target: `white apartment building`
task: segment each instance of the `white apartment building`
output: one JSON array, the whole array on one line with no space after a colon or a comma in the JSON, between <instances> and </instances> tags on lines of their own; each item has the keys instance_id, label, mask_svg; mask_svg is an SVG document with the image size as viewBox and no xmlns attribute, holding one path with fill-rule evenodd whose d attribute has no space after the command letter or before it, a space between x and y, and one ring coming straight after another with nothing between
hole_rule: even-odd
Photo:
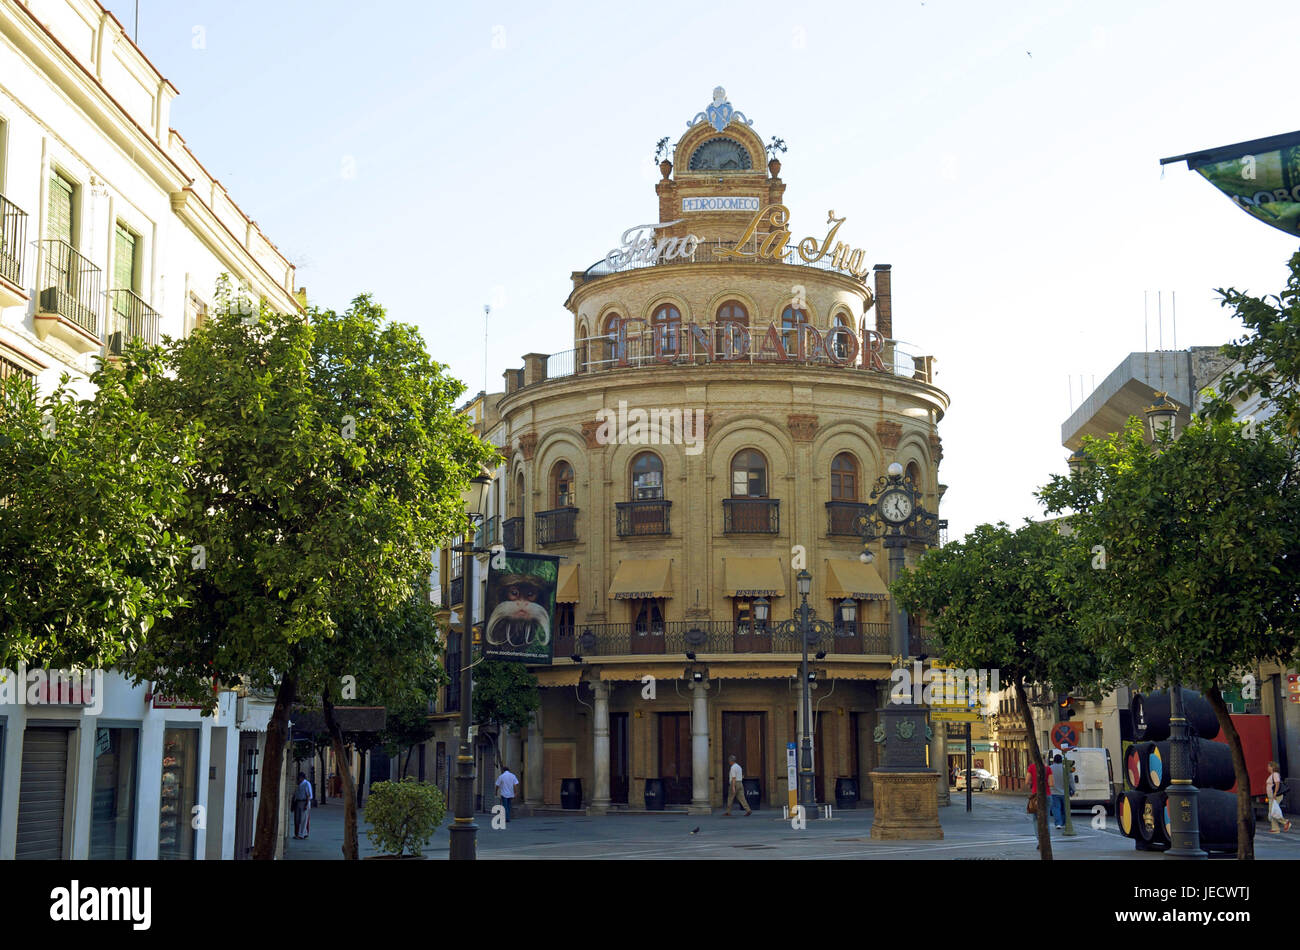
<instances>
[{"instance_id":1,"label":"white apartment building","mask_svg":"<svg viewBox=\"0 0 1300 950\"><path fill-rule=\"evenodd\" d=\"M47 393L65 372L80 381L127 337L181 337L203 321L219 275L281 312L301 312L294 267L244 214L169 125L170 104L178 92L129 39L120 23L94 0L0 0L0 376L28 375ZM271 698L223 691L216 716L205 717L110 671L85 690L25 692L20 701L0 702L0 858L240 858L248 856Z\"/></svg>"}]
</instances>

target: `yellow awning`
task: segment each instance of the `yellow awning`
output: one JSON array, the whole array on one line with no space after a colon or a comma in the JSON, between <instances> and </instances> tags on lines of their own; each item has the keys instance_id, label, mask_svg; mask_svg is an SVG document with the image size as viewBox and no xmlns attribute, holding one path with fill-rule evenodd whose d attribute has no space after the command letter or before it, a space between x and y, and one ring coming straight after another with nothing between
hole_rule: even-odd
<instances>
[{"instance_id":1,"label":"yellow awning","mask_svg":"<svg viewBox=\"0 0 1300 950\"><path fill-rule=\"evenodd\" d=\"M739 557L727 557L725 561L725 585L724 596L732 597L783 596L787 588L779 559L774 557L743 558Z\"/></svg>"},{"instance_id":2,"label":"yellow awning","mask_svg":"<svg viewBox=\"0 0 1300 950\"><path fill-rule=\"evenodd\" d=\"M800 675L798 667L791 665L758 665L721 662L709 664L708 674L711 679L777 679L796 678Z\"/></svg>"},{"instance_id":3,"label":"yellow awning","mask_svg":"<svg viewBox=\"0 0 1300 950\"><path fill-rule=\"evenodd\" d=\"M832 599L883 600L888 598L888 589L873 566L856 559L826 559L825 596Z\"/></svg>"},{"instance_id":4,"label":"yellow awning","mask_svg":"<svg viewBox=\"0 0 1300 950\"><path fill-rule=\"evenodd\" d=\"M670 568L671 559L651 559L649 560L627 560L620 563L608 594L609 598L620 599L668 598L672 596Z\"/></svg>"},{"instance_id":5,"label":"yellow awning","mask_svg":"<svg viewBox=\"0 0 1300 950\"><path fill-rule=\"evenodd\" d=\"M635 665L617 665L601 667L599 671L599 679L603 681L639 681L648 676L658 679L682 679L685 663L670 666L646 667Z\"/></svg>"},{"instance_id":6,"label":"yellow awning","mask_svg":"<svg viewBox=\"0 0 1300 950\"><path fill-rule=\"evenodd\" d=\"M583 670L583 666L575 665L571 667L556 667L533 670L540 687L557 687L577 685L580 681Z\"/></svg>"},{"instance_id":7,"label":"yellow awning","mask_svg":"<svg viewBox=\"0 0 1300 950\"><path fill-rule=\"evenodd\" d=\"M863 664L824 664L819 662L816 667L820 670L825 670L826 677L830 679L857 680L889 680L891 676L891 669L877 665L870 666Z\"/></svg>"},{"instance_id":8,"label":"yellow awning","mask_svg":"<svg viewBox=\"0 0 1300 950\"><path fill-rule=\"evenodd\" d=\"M559 568L557 586L556 603L570 603L575 604L579 602L579 581L577 564L562 564Z\"/></svg>"}]
</instances>

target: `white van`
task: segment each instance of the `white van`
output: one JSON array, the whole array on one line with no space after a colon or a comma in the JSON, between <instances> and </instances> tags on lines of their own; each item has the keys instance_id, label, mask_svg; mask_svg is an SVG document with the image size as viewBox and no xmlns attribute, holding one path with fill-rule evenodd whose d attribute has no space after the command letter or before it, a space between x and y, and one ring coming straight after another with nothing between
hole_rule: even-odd
<instances>
[{"instance_id":1,"label":"white van","mask_svg":"<svg viewBox=\"0 0 1300 950\"><path fill-rule=\"evenodd\" d=\"M1075 773L1075 782L1070 799L1070 809L1089 809L1098 804L1105 806L1107 813L1113 813L1116 794L1109 748L1083 748L1072 748L1062 754L1074 763Z\"/></svg>"}]
</instances>

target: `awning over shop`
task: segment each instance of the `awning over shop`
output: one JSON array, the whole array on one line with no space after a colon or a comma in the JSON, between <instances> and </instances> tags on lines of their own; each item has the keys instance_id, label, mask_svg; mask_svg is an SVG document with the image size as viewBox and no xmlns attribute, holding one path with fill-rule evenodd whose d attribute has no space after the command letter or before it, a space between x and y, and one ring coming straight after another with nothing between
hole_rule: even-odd
<instances>
[{"instance_id":1,"label":"awning over shop","mask_svg":"<svg viewBox=\"0 0 1300 950\"><path fill-rule=\"evenodd\" d=\"M648 676L658 679L682 679L685 663L680 663L671 666L647 667L636 665L631 666L619 665L601 667L599 671L599 678L603 681L639 681Z\"/></svg>"},{"instance_id":2,"label":"awning over shop","mask_svg":"<svg viewBox=\"0 0 1300 950\"><path fill-rule=\"evenodd\" d=\"M614 599L633 599L668 598L672 596L670 567L671 559L650 559L648 560L628 560L621 562L615 574L608 596Z\"/></svg>"},{"instance_id":3,"label":"awning over shop","mask_svg":"<svg viewBox=\"0 0 1300 950\"><path fill-rule=\"evenodd\" d=\"M779 558L772 557L746 558L728 557L725 561L725 584L724 597L771 597L784 595L787 589Z\"/></svg>"},{"instance_id":4,"label":"awning over shop","mask_svg":"<svg viewBox=\"0 0 1300 950\"><path fill-rule=\"evenodd\" d=\"M888 598L888 589L873 566L856 559L826 559L825 596L832 599L883 600Z\"/></svg>"},{"instance_id":5,"label":"awning over shop","mask_svg":"<svg viewBox=\"0 0 1300 950\"><path fill-rule=\"evenodd\" d=\"M533 670L540 687L563 687L577 685L580 681L583 670L581 666L576 665L571 667L556 667Z\"/></svg>"},{"instance_id":6,"label":"awning over shop","mask_svg":"<svg viewBox=\"0 0 1300 950\"><path fill-rule=\"evenodd\" d=\"M838 664L824 665L819 663L817 668L825 670L826 677L830 679L853 680L888 680L892 677L890 669L879 665L871 666L863 664Z\"/></svg>"},{"instance_id":7,"label":"awning over shop","mask_svg":"<svg viewBox=\"0 0 1300 950\"><path fill-rule=\"evenodd\" d=\"M797 678L799 674L798 667L791 665L787 666L779 665L769 666L734 664L736 663L716 663L709 666L709 679L780 679Z\"/></svg>"},{"instance_id":8,"label":"awning over shop","mask_svg":"<svg viewBox=\"0 0 1300 950\"><path fill-rule=\"evenodd\" d=\"M577 564L560 564L557 583L556 603L571 603L575 604L579 602L579 581Z\"/></svg>"}]
</instances>

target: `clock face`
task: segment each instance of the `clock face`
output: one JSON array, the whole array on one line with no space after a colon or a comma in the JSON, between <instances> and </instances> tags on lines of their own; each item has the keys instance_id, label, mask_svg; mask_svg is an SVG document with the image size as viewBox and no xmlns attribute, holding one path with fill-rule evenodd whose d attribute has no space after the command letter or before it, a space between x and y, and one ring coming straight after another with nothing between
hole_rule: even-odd
<instances>
[{"instance_id":1,"label":"clock face","mask_svg":"<svg viewBox=\"0 0 1300 950\"><path fill-rule=\"evenodd\" d=\"M752 168L749 152L737 141L722 136L707 141L697 148L692 155L688 164L688 171L710 170L744 170Z\"/></svg>"},{"instance_id":2,"label":"clock face","mask_svg":"<svg viewBox=\"0 0 1300 950\"><path fill-rule=\"evenodd\" d=\"M878 506L881 516L892 523L897 524L905 522L912 512L912 500L909 493L897 491L892 491L885 494Z\"/></svg>"}]
</instances>

